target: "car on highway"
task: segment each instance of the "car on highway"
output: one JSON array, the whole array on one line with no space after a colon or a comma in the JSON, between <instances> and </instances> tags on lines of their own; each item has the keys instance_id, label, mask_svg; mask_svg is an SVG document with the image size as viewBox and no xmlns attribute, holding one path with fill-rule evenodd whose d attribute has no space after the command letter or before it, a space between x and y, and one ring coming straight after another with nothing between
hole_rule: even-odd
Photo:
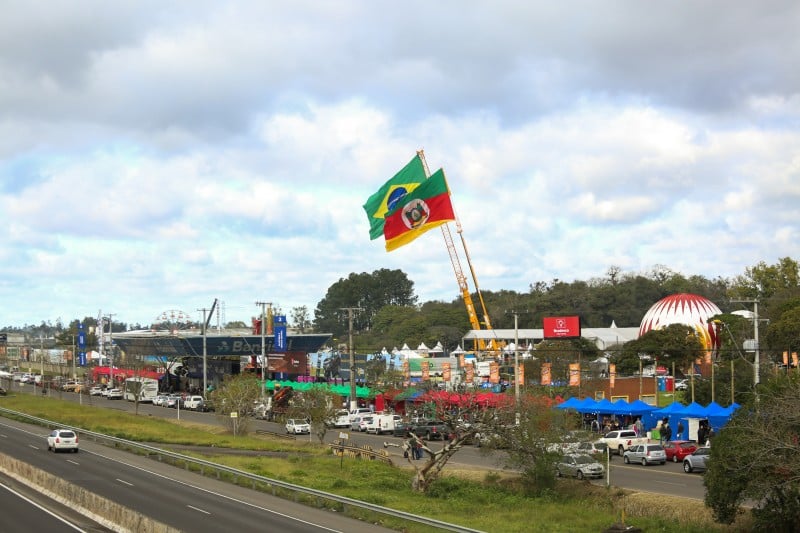
<instances>
[{"instance_id":1,"label":"car on highway","mask_svg":"<svg viewBox=\"0 0 800 533\"><path fill-rule=\"evenodd\" d=\"M302 419L288 419L285 425L286 432L290 434L310 434L310 426L308 422Z\"/></svg>"},{"instance_id":2,"label":"car on highway","mask_svg":"<svg viewBox=\"0 0 800 533\"><path fill-rule=\"evenodd\" d=\"M691 454L686 456L683 461L683 468L686 473L690 473L700 471L705 471L707 468L707 462L710 457L710 447L700 447Z\"/></svg>"},{"instance_id":3,"label":"car on highway","mask_svg":"<svg viewBox=\"0 0 800 533\"><path fill-rule=\"evenodd\" d=\"M110 400L122 400L124 396L122 389L117 388L113 388L108 391L108 393L106 397Z\"/></svg>"},{"instance_id":4,"label":"car on highway","mask_svg":"<svg viewBox=\"0 0 800 533\"><path fill-rule=\"evenodd\" d=\"M61 450L69 450L77 454L79 448L78 435L73 430L65 429L54 429L47 437L48 451L57 452Z\"/></svg>"},{"instance_id":5,"label":"car on highway","mask_svg":"<svg viewBox=\"0 0 800 533\"><path fill-rule=\"evenodd\" d=\"M631 447L623 453L623 461L625 464L634 463L640 463L644 466L651 464L660 464L662 465L666 463L666 454L662 445L658 444L638 444Z\"/></svg>"},{"instance_id":6,"label":"car on highway","mask_svg":"<svg viewBox=\"0 0 800 533\"><path fill-rule=\"evenodd\" d=\"M556 472L559 477L566 476L575 477L579 479L604 477L605 469L596 459L585 454L567 454L562 457L560 461L556 464Z\"/></svg>"},{"instance_id":7,"label":"car on highway","mask_svg":"<svg viewBox=\"0 0 800 533\"><path fill-rule=\"evenodd\" d=\"M694 452L698 447L697 443L692 441L677 440L675 441L670 441L664 444L664 448L668 461L678 462L682 462L684 458Z\"/></svg>"}]
</instances>

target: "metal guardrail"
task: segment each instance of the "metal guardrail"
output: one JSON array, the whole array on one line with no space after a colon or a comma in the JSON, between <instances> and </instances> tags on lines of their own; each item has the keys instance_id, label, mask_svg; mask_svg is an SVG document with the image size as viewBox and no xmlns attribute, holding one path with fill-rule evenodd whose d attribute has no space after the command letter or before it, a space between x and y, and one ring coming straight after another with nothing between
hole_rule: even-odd
<instances>
[{"instance_id":1,"label":"metal guardrail","mask_svg":"<svg viewBox=\"0 0 800 533\"><path fill-rule=\"evenodd\" d=\"M389 464L393 464L388 453L384 450L374 450L370 445L351 445L342 440L336 440L328 445L330 446L334 454L340 457L343 455L360 458L365 457L371 460L380 460Z\"/></svg>"},{"instance_id":2,"label":"metal guardrail","mask_svg":"<svg viewBox=\"0 0 800 533\"><path fill-rule=\"evenodd\" d=\"M163 449L99 433L92 432L78 427L74 427L0 407L0 414L7 417L21 420L51 428L59 427L72 429L85 438L90 438L96 442L108 444L150 457L155 456L160 460L165 457L178 463L182 462L188 470L192 464L199 469L201 475L205 475L205 469L217 472L217 478L221 478L221 473L232 476L235 482L238 478L250 480L255 490L259 484L271 487L273 495L278 496L275 489L279 488L291 493L304 495L316 500L324 500L341 504L346 510L348 506L375 513L459 533L482 533L481 531L394 509L346 497L269 478L226 466Z\"/></svg>"}]
</instances>

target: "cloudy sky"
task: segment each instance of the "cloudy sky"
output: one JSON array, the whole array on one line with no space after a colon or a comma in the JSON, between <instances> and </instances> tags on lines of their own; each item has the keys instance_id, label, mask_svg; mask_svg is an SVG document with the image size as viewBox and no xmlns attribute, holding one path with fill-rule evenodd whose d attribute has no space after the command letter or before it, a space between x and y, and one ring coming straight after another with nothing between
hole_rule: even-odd
<instances>
[{"instance_id":1,"label":"cloudy sky","mask_svg":"<svg viewBox=\"0 0 800 533\"><path fill-rule=\"evenodd\" d=\"M288 312L298 305L313 309L331 284L351 273L400 268L411 278L421 301L456 299L459 290L441 232L436 230L391 253L370 237L363 202L422 148L431 170L443 167L481 289L527 291L531 283L603 277L612 264L629 273L648 272L659 264L686 275L734 277L758 262L800 257L800 39L800 5L796 1L706 2L333 1L251 2L72 1L58 2L5 0L0 29L0 328L113 313L115 321L147 325L173 309L196 317L217 298L224 303L224 320L248 320L259 313L255 301L268 301Z\"/></svg>"}]
</instances>

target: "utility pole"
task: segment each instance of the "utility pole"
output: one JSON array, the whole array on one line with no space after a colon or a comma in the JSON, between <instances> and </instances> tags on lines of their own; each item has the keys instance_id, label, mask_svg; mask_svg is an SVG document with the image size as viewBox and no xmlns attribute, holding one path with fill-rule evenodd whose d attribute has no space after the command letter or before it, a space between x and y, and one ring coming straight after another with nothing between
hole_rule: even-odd
<instances>
[{"instance_id":1,"label":"utility pole","mask_svg":"<svg viewBox=\"0 0 800 533\"><path fill-rule=\"evenodd\" d=\"M260 329L261 339L261 375L262 379L261 394L262 402L265 398L266 376L266 367L267 369L266 360L265 335L266 329L266 305L271 309L272 303L270 302L257 302L254 304L260 305L262 309L261 316L261 325Z\"/></svg>"},{"instance_id":2,"label":"utility pole","mask_svg":"<svg viewBox=\"0 0 800 533\"><path fill-rule=\"evenodd\" d=\"M203 314L201 333L202 331L202 360L203 382L203 397L206 398L208 393L207 384L207 331L206 327L208 307L199 309ZM179 417L179 410L178 415Z\"/></svg>"},{"instance_id":3,"label":"utility pole","mask_svg":"<svg viewBox=\"0 0 800 533\"><path fill-rule=\"evenodd\" d=\"M758 299L732 299L731 303L752 303L754 307L754 314L753 318L754 328L754 386L757 387L760 382L760 358L759 335L759 331L758 324L759 320L758 316Z\"/></svg>"},{"instance_id":4,"label":"utility pole","mask_svg":"<svg viewBox=\"0 0 800 533\"><path fill-rule=\"evenodd\" d=\"M527 311L506 311L506 314L512 314L514 317L515 341L514 354L514 374L515 396L516 405L519 406L520 400L519 371L519 350L518 346L519 342L518 327L518 318L520 314L527 314L530 312L526 310Z\"/></svg>"},{"instance_id":5,"label":"utility pole","mask_svg":"<svg viewBox=\"0 0 800 533\"><path fill-rule=\"evenodd\" d=\"M109 313L107 316L109 321L109 346L107 356L108 356L109 370L110 380L112 389L115 385L113 370L113 352L114 348L113 343L113 318L114 314ZM101 337L104 337L104 326L101 329Z\"/></svg>"},{"instance_id":6,"label":"utility pole","mask_svg":"<svg viewBox=\"0 0 800 533\"><path fill-rule=\"evenodd\" d=\"M355 379L356 373L354 348L353 343L353 321L354 311L364 310L361 308L351 307L349 308L340 308L340 310L348 311L349 329L349 340L348 345L349 353L350 375L350 409L353 410L357 408L356 391L356 383Z\"/></svg>"}]
</instances>

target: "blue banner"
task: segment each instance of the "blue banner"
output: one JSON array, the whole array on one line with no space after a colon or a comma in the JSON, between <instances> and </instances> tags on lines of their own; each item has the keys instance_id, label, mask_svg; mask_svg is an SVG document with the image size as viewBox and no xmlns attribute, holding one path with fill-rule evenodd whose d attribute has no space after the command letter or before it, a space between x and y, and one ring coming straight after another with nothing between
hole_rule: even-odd
<instances>
[{"instance_id":1,"label":"blue banner","mask_svg":"<svg viewBox=\"0 0 800 533\"><path fill-rule=\"evenodd\" d=\"M79 323L78 340L78 363L80 367L86 366L86 335L83 324Z\"/></svg>"},{"instance_id":2,"label":"blue banner","mask_svg":"<svg viewBox=\"0 0 800 533\"><path fill-rule=\"evenodd\" d=\"M285 315L276 315L274 318L274 350L280 352L285 352L287 349L287 332L286 319Z\"/></svg>"}]
</instances>

